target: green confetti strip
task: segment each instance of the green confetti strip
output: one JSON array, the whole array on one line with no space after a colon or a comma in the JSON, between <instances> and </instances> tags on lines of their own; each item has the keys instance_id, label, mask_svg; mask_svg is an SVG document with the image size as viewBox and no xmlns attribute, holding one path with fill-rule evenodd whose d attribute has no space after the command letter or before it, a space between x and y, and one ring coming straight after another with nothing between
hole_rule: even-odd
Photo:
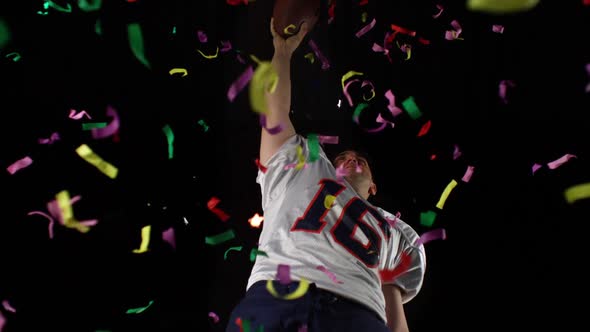
<instances>
[{"instance_id":1,"label":"green confetti strip","mask_svg":"<svg viewBox=\"0 0 590 332\"><path fill-rule=\"evenodd\" d=\"M254 262L257 256L259 255L263 256L268 257L267 253L261 250L259 250L256 248L252 248L251 252L250 253L250 261L253 262Z\"/></svg>"},{"instance_id":2,"label":"green confetti strip","mask_svg":"<svg viewBox=\"0 0 590 332\"><path fill-rule=\"evenodd\" d=\"M214 236L206 237L205 238L205 243L211 245L216 245L225 242L234 238L235 238L235 234L233 230L231 229L227 231Z\"/></svg>"},{"instance_id":3,"label":"green confetti strip","mask_svg":"<svg viewBox=\"0 0 590 332\"><path fill-rule=\"evenodd\" d=\"M138 23L132 23L127 25L128 31L128 37L131 49L136 58L143 64L148 68L151 68L150 62L146 59L143 38L141 28Z\"/></svg>"},{"instance_id":4,"label":"green confetti strip","mask_svg":"<svg viewBox=\"0 0 590 332\"><path fill-rule=\"evenodd\" d=\"M420 223L425 226L429 226L428 227L432 226L436 217L436 212L434 211L428 210L430 211L420 213Z\"/></svg>"},{"instance_id":5,"label":"green confetti strip","mask_svg":"<svg viewBox=\"0 0 590 332\"><path fill-rule=\"evenodd\" d=\"M206 132L209 130L209 126L205 123L205 121L201 119L201 120L198 121L198 124L202 126L205 133Z\"/></svg>"},{"instance_id":6,"label":"green confetti strip","mask_svg":"<svg viewBox=\"0 0 590 332\"><path fill-rule=\"evenodd\" d=\"M0 18L0 49L7 45L11 40L11 34L9 26L8 26L4 20Z\"/></svg>"},{"instance_id":7,"label":"green confetti strip","mask_svg":"<svg viewBox=\"0 0 590 332\"><path fill-rule=\"evenodd\" d=\"M308 145L310 150L309 161L309 162L313 162L319 159L319 150L320 148L318 135L316 134L309 134L308 136L308 140L309 144Z\"/></svg>"},{"instance_id":8,"label":"green confetti strip","mask_svg":"<svg viewBox=\"0 0 590 332\"><path fill-rule=\"evenodd\" d=\"M422 116L422 114L417 105L415 101L413 96L410 96L402 102L403 109L404 108L407 112L408 114L414 121Z\"/></svg>"},{"instance_id":9,"label":"green confetti strip","mask_svg":"<svg viewBox=\"0 0 590 332\"><path fill-rule=\"evenodd\" d=\"M227 260L227 256L230 251L240 251L244 248L241 246L237 246L233 247L228 248L224 254L224 260Z\"/></svg>"},{"instance_id":10,"label":"green confetti strip","mask_svg":"<svg viewBox=\"0 0 590 332\"><path fill-rule=\"evenodd\" d=\"M353 121L358 124L360 124L359 119L361 112L369 105L366 103L359 103L355 109L355 110L353 114Z\"/></svg>"},{"instance_id":11,"label":"green confetti strip","mask_svg":"<svg viewBox=\"0 0 590 332\"><path fill-rule=\"evenodd\" d=\"M129 309L125 312L128 314L137 314L141 313L147 309L152 305L154 301L152 299L148 304L147 306L143 307Z\"/></svg>"},{"instance_id":12,"label":"green confetti strip","mask_svg":"<svg viewBox=\"0 0 590 332\"><path fill-rule=\"evenodd\" d=\"M85 130L90 130L96 128L103 128L107 126L107 122L97 122L93 123L83 123L82 125L82 129Z\"/></svg>"},{"instance_id":13,"label":"green confetti strip","mask_svg":"<svg viewBox=\"0 0 590 332\"><path fill-rule=\"evenodd\" d=\"M171 159L173 158L174 153L174 149L173 145L174 141L174 134L172 131L172 130L169 125L165 125L162 129L166 136L168 144L168 158Z\"/></svg>"}]
</instances>

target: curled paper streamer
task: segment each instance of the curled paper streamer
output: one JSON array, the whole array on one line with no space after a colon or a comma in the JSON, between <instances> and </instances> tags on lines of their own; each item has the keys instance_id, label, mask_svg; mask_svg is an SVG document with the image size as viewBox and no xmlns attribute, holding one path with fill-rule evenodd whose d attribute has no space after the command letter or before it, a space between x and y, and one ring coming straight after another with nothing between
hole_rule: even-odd
<instances>
[{"instance_id":1,"label":"curled paper streamer","mask_svg":"<svg viewBox=\"0 0 590 332\"><path fill-rule=\"evenodd\" d=\"M302 296L308 291L309 285L309 281L303 278L300 279L298 288L292 293L282 296L274 289L274 286L272 280L268 280L266 286L266 287L270 294L276 297L277 298L288 300L294 300L301 297Z\"/></svg>"},{"instance_id":2,"label":"curled paper streamer","mask_svg":"<svg viewBox=\"0 0 590 332\"><path fill-rule=\"evenodd\" d=\"M85 116L89 119L92 119L90 115L84 110L80 111L81 112L76 113L76 110L72 109L70 109L69 118L72 119L78 120Z\"/></svg>"},{"instance_id":3,"label":"curled paper streamer","mask_svg":"<svg viewBox=\"0 0 590 332\"><path fill-rule=\"evenodd\" d=\"M52 239L54 238L53 234L54 219L50 216L40 211L32 211L27 214L28 216L33 215L40 215L48 219L49 221L48 228L49 238Z\"/></svg>"},{"instance_id":4,"label":"curled paper streamer","mask_svg":"<svg viewBox=\"0 0 590 332\"><path fill-rule=\"evenodd\" d=\"M154 302L152 299L151 301L149 301L148 305L144 307L135 308L129 309L125 312L128 314L137 314L141 313L150 307Z\"/></svg>"},{"instance_id":5,"label":"curled paper streamer","mask_svg":"<svg viewBox=\"0 0 590 332\"><path fill-rule=\"evenodd\" d=\"M326 70L330 68L330 63L328 60L320 50L316 43L311 39L310 39L308 43L308 44L317 57L321 62L322 64L321 69L325 71Z\"/></svg>"},{"instance_id":6,"label":"curled paper streamer","mask_svg":"<svg viewBox=\"0 0 590 332\"><path fill-rule=\"evenodd\" d=\"M444 9L444 7L440 5L437 4L436 6L438 9L439 10L438 13L437 13L432 16L435 20L436 19L443 13Z\"/></svg>"},{"instance_id":7,"label":"curled paper streamer","mask_svg":"<svg viewBox=\"0 0 590 332\"><path fill-rule=\"evenodd\" d=\"M354 35L358 38L359 38L365 34L369 31L374 27L376 23L376 19L373 19L370 23L366 25Z\"/></svg>"},{"instance_id":8,"label":"curled paper streamer","mask_svg":"<svg viewBox=\"0 0 590 332\"><path fill-rule=\"evenodd\" d=\"M559 167L573 158L577 158L577 156L570 154L565 154L565 155L551 162L547 163L547 166L551 169L555 169Z\"/></svg>"},{"instance_id":9,"label":"curled paper streamer","mask_svg":"<svg viewBox=\"0 0 590 332\"><path fill-rule=\"evenodd\" d=\"M188 75L187 69L183 68L174 68L170 70L169 73L171 75L179 73L183 74L182 75L182 77L184 77Z\"/></svg>"},{"instance_id":10,"label":"curled paper streamer","mask_svg":"<svg viewBox=\"0 0 590 332\"><path fill-rule=\"evenodd\" d=\"M95 139L99 139L109 137L117 133L120 125L119 121L119 117L116 110L112 106L108 105L106 111L106 115L112 118L111 122L108 123L106 127L100 128L93 128L91 131L92 137Z\"/></svg>"},{"instance_id":11,"label":"curled paper streamer","mask_svg":"<svg viewBox=\"0 0 590 332\"><path fill-rule=\"evenodd\" d=\"M234 246L236 247L231 247L226 250L224 254L224 260L227 260L227 256L230 251L240 251L244 248L241 246Z\"/></svg>"},{"instance_id":12,"label":"curled paper streamer","mask_svg":"<svg viewBox=\"0 0 590 332\"><path fill-rule=\"evenodd\" d=\"M201 55L202 56L207 59L212 59L217 57L219 52L219 47L216 47L216 49L215 53L211 55L207 55L202 52L201 50L197 49L197 50Z\"/></svg>"},{"instance_id":13,"label":"curled paper streamer","mask_svg":"<svg viewBox=\"0 0 590 332\"><path fill-rule=\"evenodd\" d=\"M55 132L51 134L49 138L39 138L38 141L39 144L52 144L56 141L60 139L59 133Z\"/></svg>"},{"instance_id":14,"label":"curled paper streamer","mask_svg":"<svg viewBox=\"0 0 590 332\"><path fill-rule=\"evenodd\" d=\"M217 197L211 197L207 204L208 209L215 214L223 221L226 221L231 217L223 211L216 207L220 201Z\"/></svg>"},{"instance_id":15,"label":"curled paper streamer","mask_svg":"<svg viewBox=\"0 0 590 332\"><path fill-rule=\"evenodd\" d=\"M402 113L403 111L395 105L395 97L390 88L387 92L386 90L385 97L387 98L389 102L388 106L387 106L389 110L394 117Z\"/></svg>"},{"instance_id":16,"label":"curled paper streamer","mask_svg":"<svg viewBox=\"0 0 590 332\"><path fill-rule=\"evenodd\" d=\"M220 319L219 320L219 316L215 313L213 312L209 312L208 315L208 317L212 318L214 323L218 323Z\"/></svg>"},{"instance_id":17,"label":"curled paper streamer","mask_svg":"<svg viewBox=\"0 0 590 332\"><path fill-rule=\"evenodd\" d=\"M283 125L279 123L277 126L270 128L267 127L266 121L266 117L264 114L260 114L259 121L260 125L270 134L273 135L275 135L281 132L284 128L284 126Z\"/></svg>"},{"instance_id":18,"label":"curled paper streamer","mask_svg":"<svg viewBox=\"0 0 590 332\"><path fill-rule=\"evenodd\" d=\"M255 261L256 257L257 256L259 255L263 256L268 257L268 254L265 252L256 248L252 248L251 252L250 253L250 261L253 262Z\"/></svg>"}]
</instances>

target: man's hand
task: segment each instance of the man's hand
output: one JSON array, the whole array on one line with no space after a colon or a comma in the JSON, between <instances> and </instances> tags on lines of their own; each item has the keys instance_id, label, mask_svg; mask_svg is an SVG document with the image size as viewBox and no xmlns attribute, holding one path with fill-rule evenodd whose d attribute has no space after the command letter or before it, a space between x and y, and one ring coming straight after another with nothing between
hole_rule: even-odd
<instances>
[{"instance_id":1,"label":"man's hand","mask_svg":"<svg viewBox=\"0 0 590 332\"><path fill-rule=\"evenodd\" d=\"M301 26L297 34L284 38L275 31L274 24L274 20L275 19L271 18L270 27L271 34L273 38L274 52L274 58L278 58L290 61L291 56L298 47L306 35L308 31L308 23L304 21Z\"/></svg>"}]
</instances>

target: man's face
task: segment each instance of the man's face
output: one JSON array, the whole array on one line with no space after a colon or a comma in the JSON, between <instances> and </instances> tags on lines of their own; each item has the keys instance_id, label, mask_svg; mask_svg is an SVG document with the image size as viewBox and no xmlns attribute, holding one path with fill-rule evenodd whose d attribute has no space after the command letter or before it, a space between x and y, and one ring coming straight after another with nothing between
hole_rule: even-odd
<instances>
[{"instance_id":1,"label":"man's face","mask_svg":"<svg viewBox=\"0 0 590 332\"><path fill-rule=\"evenodd\" d=\"M347 150L339 154L334 160L334 166L337 168L342 168L347 175L344 177L351 182L355 182L359 180L368 180L370 183L372 180L372 174L367 159L363 157L354 151Z\"/></svg>"}]
</instances>

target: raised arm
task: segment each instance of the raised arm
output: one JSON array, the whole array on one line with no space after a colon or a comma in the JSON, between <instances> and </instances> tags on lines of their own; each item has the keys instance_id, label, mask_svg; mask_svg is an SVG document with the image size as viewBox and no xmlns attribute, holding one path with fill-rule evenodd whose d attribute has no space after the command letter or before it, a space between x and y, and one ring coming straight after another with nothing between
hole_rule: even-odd
<instances>
[{"instance_id":1,"label":"raised arm","mask_svg":"<svg viewBox=\"0 0 590 332\"><path fill-rule=\"evenodd\" d=\"M268 109L268 114L266 114L266 126L270 128L274 127L280 124L284 129L280 132L273 135L269 133L263 127L261 132L260 155L259 161L262 165L266 165L267 161L273 156L286 140L296 134L296 132L289 115L291 103L291 58L293 53L301 43L308 31L308 26L306 22L303 23L298 33L285 39L280 36L275 30L273 24L273 19L271 19L270 28L273 39L274 52L273 57L271 62L278 75L278 81L274 93L267 92L265 96Z\"/></svg>"}]
</instances>

